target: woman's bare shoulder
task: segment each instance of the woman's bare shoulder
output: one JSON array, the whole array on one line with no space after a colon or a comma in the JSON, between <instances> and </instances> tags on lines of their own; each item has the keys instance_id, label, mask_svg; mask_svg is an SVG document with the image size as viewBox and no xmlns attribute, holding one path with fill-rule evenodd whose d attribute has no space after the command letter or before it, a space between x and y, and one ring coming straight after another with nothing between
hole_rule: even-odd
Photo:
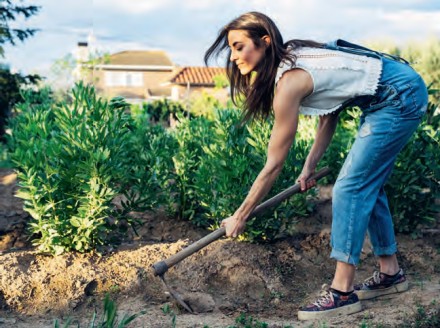
<instances>
[{"instance_id":1,"label":"woman's bare shoulder","mask_svg":"<svg viewBox=\"0 0 440 328\"><path fill-rule=\"evenodd\" d=\"M310 94L313 90L313 81L311 75L306 71L300 68L294 68L285 72L277 84L276 90L276 94L292 97L298 97L303 98Z\"/></svg>"}]
</instances>

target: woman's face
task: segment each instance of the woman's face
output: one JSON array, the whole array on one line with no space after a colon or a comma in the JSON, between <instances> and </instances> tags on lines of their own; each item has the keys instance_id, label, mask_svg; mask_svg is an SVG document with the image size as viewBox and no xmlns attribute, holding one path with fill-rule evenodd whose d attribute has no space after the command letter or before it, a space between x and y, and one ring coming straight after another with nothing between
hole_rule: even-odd
<instances>
[{"instance_id":1,"label":"woman's face","mask_svg":"<svg viewBox=\"0 0 440 328\"><path fill-rule=\"evenodd\" d=\"M242 30L232 30L228 32L228 42L231 52L230 60L236 64L242 75L246 75L253 71L260 61L264 55L266 47L262 46L258 48L254 43L252 39L248 37L246 31ZM263 38L263 40L267 42L268 36L267 39Z\"/></svg>"}]
</instances>

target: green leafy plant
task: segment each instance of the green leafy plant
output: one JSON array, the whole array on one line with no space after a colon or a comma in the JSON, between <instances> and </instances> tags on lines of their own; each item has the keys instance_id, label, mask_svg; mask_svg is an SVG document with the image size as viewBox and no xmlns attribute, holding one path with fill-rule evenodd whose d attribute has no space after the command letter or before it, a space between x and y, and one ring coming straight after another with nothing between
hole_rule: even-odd
<instances>
[{"instance_id":1,"label":"green leafy plant","mask_svg":"<svg viewBox=\"0 0 440 328\"><path fill-rule=\"evenodd\" d=\"M240 126L241 113L236 110L218 110L214 120L210 121L202 117L187 121L182 121L177 130L176 137L179 143L179 152L174 159L177 178L177 184L180 191L180 213L182 217L189 219L197 225L214 229L219 227L220 221L230 215L240 204L244 199L259 171L263 168L266 158L266 149L271 129L271 122L257 122L251 126ZM289 230L293 224L292 217L296 215L305 216L309 210L308 205L305 201L306 194L299 194L263 216L249 220L244 238L248 240L270 240ZM268 197L272 196L293 184L301 169L311 140L298 138L294 148L287 159L285 167Z\"/></svg>"},{"instance_id":2,"label":"green leafy plant","mask_svg":"<svg viewBox=\"0 0 440 328\"><path fill-rule=\"evenodd\" d=\"M100 318L98 320L96 309L93 314L92 318L88 326L90 328L121 328L125 327L139 316L144 315L147 311L141 311L138 313L131 315L124 314L124 316L118 321L118 311L116 303L111 299L107 293L104 300L104 307L103 312ZM64 324L65 325L61 326L57 319L54 323L54 328L67 328L72 326L72 320L70 317ZM81 328L80 323L76 323L76 328Z\"/></svg>"},{"instance_id":3,"label":"green leafy plant","mask_svg":"<svg viewBox=\"0 0 440 328\"><path fill-rule=\"evenodd\" d=\"M131 114L135 121L140 122L161 123L168 126L170 125L170 117L177 119L178 114L190 115L185 110L184 106L180 102L172 101L165 99L161 99L139 105L133 105L130 107L131 111Z\"/></svg>"},{"instance_id":4,"label":"green leafy plant","mask_svg":"<svg viewBox=\"0 0 440 328\"><path fill-rule=\"evenodd\" d=\"M131 136L127 146L131 155L126 157L124 165L127 170L126 175L130 177L130 187L127 191L130 195L129 199L138 199L141 205L146 205L144 200L148 200L148 207L142 207L145 209L154 210L163 206L172 216L175 211L175 196L176 192L174 187L175 181L175 171L173 159L178 150L178 142L172 133L161 125L153 125L146 119L144 120L137 120L135 124L131 129ZM130 204L129 208L137 207L137 204Z\"/></svg>"},{"instance_id":5,"label":"green leafy plant","mask_svg":"<svg viewBox=\"0 0 440 328\"><path fill-rule=\"evenodd\" d=\"M215 111L220 109L221 107L220 101L212 95L206 92L203 92L199 94L190 98L189 112L193 115L197 117L198 116L203 116L211 120L215 118Z\"/></svg>"},{"instance_id":6,"label":"green leafy plant","mask_svg":"<svg viewBox=\"0 0 440 328\"><path fill-rule=\"evenodd\" d=\"M268 324L264 322L262 322L257 319L255 319L251 316L246 315L245 313L241 313L236 319L235 321L237 325L227 327L230 328L267 328Z\"/></svg>"},{"instance_id":7,"label":"green leafy plant","mask_svg":"<svg viewBox=\"0 0 440 328\"><path fill-rule=\"evenodd\" d=\"M169 315L171 318L171 327L174 328L176 327L176 319L177 317L175 313L168 304L167 304L160 308L165 315Z\"/></svg>"},{"instance_id":8,"label":"green leafy plant","mask_svg":"<svg viewBox=\"0 0 440 328\"><path fill-rule=\"evenodd\" d=\"M147 183L143 186L144 193L139 192L137 175L130 174L132 149L130 149L132 120L126 113L127 104L120 98L107 102L97 97L93 87L79 84L72 91L72 100L70 104L65 102L55 103L48 99L35 104L31 99L18 106L19 114L11 123L12 133L10 144L12 151L11 158L18 172L19 190L16 196L24 199L25 210L29 212L33 219L29 226L30 232L35 238L33 242L41 251L59 254L68 250L89 251L112 240L118 228L136 223L126 214L135 209L147 209L152 207L155 202L154 188L150 189ZM118 208L113 201L116 196L123 196L122 209Z\"/></svg>"},{"instance_id":9,"label":"green leafy plant","mask_svg":"<svg viewBox=\"0 0 440 328\"><path fill-rule=\"evenodd\" d=\"M185 118L180 116L181 123L177 127L174 133L174 136L178 144L177 150L172 159L174 164L175 182L174 188L175 194L175 202L177 205L177 214L179 218L183 218L191 220L201 212L200 196L197 192L196 182L194 177L200 165L200 159L204 157L203 150L203 146L211 144L214 140L214 136L212 132L213 123L204 117L199 117L192 119Z\"/></svg>"},{"instance_id":10,"label":"green leafy plant","mask_svg":"<svg viewBox=\"0 0 440 328\"><path fill-rule=\"evenodd\" d=\"M214 229L240 205L265 162L273 120L245 125L240 125L241 113L235 109L215 110L213 116L188 117L181 112L176 114L179 124L175 129L168 129L141 113L131 116L127 112L128 104L120 97L107 102L97 97L93 88L79 84L73 89L70 101L55 102L49 91L37 94L24 92L25 101L17 107L18 113L10 124L12 135L9 139L10 159L17 169L20 189L16 196L24 199L25 208L31 215L30 232L40 250L57 254L70 250L85 252L110 242L116 242L129 226L135 227L136 221L129 216L130 211L154 210L164 207L170 215L189 220L199 226ZM386 186L397 229L403 232L415 231L420 224L431 221L436 210L433 199L439 195L439 115L435 113L436 104L430 103L425 120L397 161L395 172ZM295 218L306 216L312 208L307 200L314 192L298 194L258 218L250 218L243 238L250 241L272 240L293 233ZM292 185L299 174L314 138L317 122L315 118L301 117L295 142L283 168L268 197L272 196ZM329 166L335 176L326 180L332 184L356 135L359 111L349 109L341 115L338 130L320 165Z\"/></svg>"},{"instance_id":11,"label":"green leafy plant","mask_svg":"<svg viewBox=\"0 0 440 328\"><path fill-rule=\"evenodd\" d=\"M0 88L2 91L0 94L0 143L6 143L6 126L9 119L13 114L13 108L15 105L23 100L21 92L21 89L26 88L31 88L37 85L42 79L37 75L29 75L25 76L19 73L12 73L7 65L0 64ZM0 41L2 38L1 34L4 30L3 28L0 32ZM1 52L1 45L0 47L0 54ZM0 20L4 20L1 17Z\"/></svg>"}]
</instances>

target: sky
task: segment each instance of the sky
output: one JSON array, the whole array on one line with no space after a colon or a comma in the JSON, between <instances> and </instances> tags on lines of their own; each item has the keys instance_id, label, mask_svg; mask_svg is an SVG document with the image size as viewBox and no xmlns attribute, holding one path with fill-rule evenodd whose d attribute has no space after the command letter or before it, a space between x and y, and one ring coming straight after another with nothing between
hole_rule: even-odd
<instances>
[{"instance_id":1,"label":"sky","mask_svg":"<svg viewBox=\"0 0 440 328\"><path fill-rule=\"evenodd\" d=\"M5 47L6 56L0 62L8 64L13 70L26 74L37 73L47 77L54 62L75 50L78 42L93 40L95 45L99 50L111 53L126 50L165 50L175 64L181 66L202 66L204 53L214 40L222 26L241 14L250 11L259 11L265 13L274 20L281 32L285 41L295 38L311 39L323 42L340 38L355 42L365 43L369 41L386 40L401 45L411 42L423 41L435 37L440 39L440 0L24 0L20 3L42 6L39 13L26 20L19 20L11 24L12 27L26 27L40 29L34 36L14 47L10 46ZM224 61L220 61L217 65L222 66Z\"/></svg>"}]
</instances>

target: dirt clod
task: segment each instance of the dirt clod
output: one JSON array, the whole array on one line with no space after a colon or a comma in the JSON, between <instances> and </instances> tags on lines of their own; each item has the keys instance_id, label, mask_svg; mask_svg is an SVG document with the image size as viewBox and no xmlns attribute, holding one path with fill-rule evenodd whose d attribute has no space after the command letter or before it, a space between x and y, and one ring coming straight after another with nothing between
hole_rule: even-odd
<instances>
[{"instance_id":1,"label":"dirt clod","mask_svg":"<svg viewBox=\"0 0 440 328\"><path fill-rule=\"evenodd\" d=\"M183 299L190 307L195 313L205 313L214 311L215 307L215 302L213 298L210 294L198 292L189 292L184 295Z\"/></svg>"}]
</instances>

